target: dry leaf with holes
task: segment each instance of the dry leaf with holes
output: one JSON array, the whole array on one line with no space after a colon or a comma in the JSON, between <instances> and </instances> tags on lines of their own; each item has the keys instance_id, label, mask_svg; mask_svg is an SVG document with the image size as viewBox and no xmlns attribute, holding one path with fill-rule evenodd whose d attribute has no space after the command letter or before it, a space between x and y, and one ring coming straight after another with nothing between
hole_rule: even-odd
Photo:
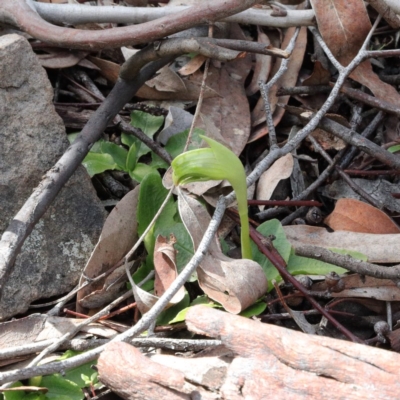
<instances>
[{"instance_id":1,"label":"dry leaf with holes","mask_svg":"<svg viewBox=\"0 0 400 400\"><path fill-rule=\"evenodd\" d=\"M223 255L216 237L211 243L209 250L197 270L198 280L200 286L205 293L212 299L220 303L228 311L236 314L253 304L262 296L267 292L267 280L263 271L260 265L252 260L244 259L236 260ZM194 248L197 249L209 224L211 219L206 210L200 203L180 190L178 200L178 205L181 218L193 240Z\"/></svg>"},{"instance_id":2,"label":"dry leaf with holes","mask_svg":"<svg viewBox=\"0 0 400 400\"><path fill-rule=\"evenodd\" d=\"M337 201L334 211L325 219L324 223L334 230L340 230L356 232L386 234L400 233L400 229L398 227L385 213L374 207L366 203L353 199L341 199Z\"/></svg>"},{"instance_id":3,"label":"dry leaf with holes","mask_svg":"<svg viewBox=\"0 0 400 400\"><path fill-rule=\"evenodd\" d=\"M292 174L294 163L292 154L289 153L275 161L271 167L266 171L262 174L258 182L256 194L256 200L269 200L271 197L276 187L281 180L289 178ZM259 206L260 210L264 210L265 206Z\"/></svg>"}]
</instances>

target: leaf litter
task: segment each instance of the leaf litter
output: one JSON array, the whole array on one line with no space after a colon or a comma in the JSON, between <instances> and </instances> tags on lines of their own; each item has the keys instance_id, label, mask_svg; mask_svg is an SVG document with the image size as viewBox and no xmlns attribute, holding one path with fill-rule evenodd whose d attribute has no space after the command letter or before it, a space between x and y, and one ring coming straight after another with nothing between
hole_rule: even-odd
<instances>
[{"instance_id":1,"label":"leaf litter","mask_svg":"<svg viewBox=\"0 0 400 400\"><path fill-rule=\"evenodd\" d=\"M294 275L312 278L310 293L319 293L322 305L329 310L341 303L340 312L349 314L355 320L359 309L353 307L355 303L369 310L362 322L388 319L383 304L390 302L394 313L398 309L400 290L395 281L356 274L322 260L296 256L296 247L311 245L332 249L372 263L389 264L400 263L398 248L397 204L393 205L397 181L390 168L362 154L342 164L344 171L362 170L368 174L365 187L378 181L378 189L368 189L372 197L380 196L381 210L366 203L361 179L353 179L352 194L337 186L338 178L333 172L322 180L320 186L301 198L303 192L294 188L292 169L296 165L306 189L323 175L329 164L326 157L304 141L295 151L277 159L257 181L256 199L278 201L264 210L266 218L259 212L265 205L250 209L252 219L258 219L258 232L269 238L286 263L286 270ZM212 62L202 91L204 55L195 55L184 67L172 64L163 68L141 88L130 106L145 109L143 119L126 107L119 116L142 131L175 157L183 151L195 104L202 93L203 103L189 149L200 147L199 135L204 133L222 143L254 169L260 156L274 150L268 146L265 107L258 86L259 80L269 81L279 70L281 61L274 56L246 53L229 63ZM167 163L137 139L111 128L105 134L106 143L90 153L85 165L95 180L100 172L119 179L126 172L125 182L131 190L123 199L111 199L118 203L110 213L98 242L83 271L81 282L94 279L116 266L111 273L78 291L76 311L88 313L109 303L129 288L122 260L147 228L168 193L165 188ZM197 304L206 304L236 314L274 317L288 326L283 315L286 310L303 332L316 333L324 321L314 316L311 321L303 316L310 304L289 305L288 298L305 298L283 279L272 262L253 245L253 260L240 259L237 224L229 222L226 226L234 226L219 237L214 237L196 273L168 305L169 310L157 320L158 325L184 322L186 312ZM182 190L177 192L177 200L171 198L163 212L131 260L133 278L136 284L155 272L141 288L134 286L133 291L138 310L143 314L149 310L175 279L194 254L211 220L210 213L215 202L209 200L222 193L227 194L231 188L219 182L191 183L190 194ZM300 31L287 68L270 92L269 99L279 146L284 147L293 126L300 129L302 122L289 114L283 106L288 103L316 113L328 95L311 91L334 83L338 73L304 26ZM346 67L358 53L377 15L360 0L331 0L327 3L311 0L317 26L324 42L339 62ZM46 55L40 57L46 68L67 68L73 65L83 65L94 76L97 85L110 85L117 81L120 68L120 56L110 53L104 58L77 51L67 53L51 48ZM379 77L397 68L392 59L382 58L378 68L374 59L360 62L345 84L360 91L370 90L377 100L384 100L396 106L400 101L396 88ZM363 105L343 96L331 104L329 118L338 120L344 127L360 133L370 125L375 111L366 101ZM277 46L285 50L296 28L278 29L259 26L252 28L231 24L228 38ZM326 153L332 158L348 150L343 140L320 127L311 133ZM315 225L301 204L281 204L279 200L322 200L322 222ZM382 133L375 138L384 149L398 144L398 130L390 128L390 144ZM393 48L382 35L371 41L371 47ZM306 86L311 93L278 94L280 90L292 89ZM389 345L398 352L396 321L393 316L394 327ZM337 273L340 291L331 290L332 272ZM369 322L362 337L374 338L373 323ZM345 321L344 325L358 331L357 321ZM98 191L109 197L111 189L102 186ZM332 336L339 337L339 332L330 326ZM169 113L171 121L164 125L164 116ZM350 199L357 192L358 200ZM297 217L287 220L296 211ZM36 321L29 329L36 330ZM308 49L314 50L312 60ZM381 171L381 175L373 174L374 170ZM287 226L293 220L297 225Z\"/></svg>"}]
</instances>

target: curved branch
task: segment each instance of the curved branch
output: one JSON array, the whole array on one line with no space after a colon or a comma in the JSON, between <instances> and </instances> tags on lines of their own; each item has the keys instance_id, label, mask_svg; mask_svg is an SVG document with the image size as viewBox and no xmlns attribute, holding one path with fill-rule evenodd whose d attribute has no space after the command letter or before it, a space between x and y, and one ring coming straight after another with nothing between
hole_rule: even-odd
<instances>
[{"instance_id":1,"label":"curved branch","mask_svg":"<svg viewBox=\"0 0 400 400\"><path fill-rule=\"evenodd\" d=\"M138 25L109 29L101 31L81 30L61 27L53 25L43 20L30 6L27 0L0 0L0 22L10 24L17 27L35 38L57 46L85 50L96 50L150 42L189 28L193 26L216 21L232 15L244 10L255 4L258 0L221 0L203 1L196 5L175 14L173 18L167 16Z\"/></svg>"},{"instance_id":2,"label":"curved branch","mask_svg":"<svg viewBox=\"0 0 400 400\"><path fill-rule=\"evenodd\" d=\"M57 4L35 3L35 7L40 16L47 21L57 24L68 24L73 25L91 23L107 23L130 24L138 24L173 15L188 8L187 6L174 6L151 8L153 7L133 7L107 6L97 7L95 13L92 6L73 4ZM272 15L273 10L265 10L256 9L244 11L232 16L222 19L222 21L273 27L310 26L315 24L313 10L287 10L287 15L276 17Z\"/></svg>"}]
</instances>

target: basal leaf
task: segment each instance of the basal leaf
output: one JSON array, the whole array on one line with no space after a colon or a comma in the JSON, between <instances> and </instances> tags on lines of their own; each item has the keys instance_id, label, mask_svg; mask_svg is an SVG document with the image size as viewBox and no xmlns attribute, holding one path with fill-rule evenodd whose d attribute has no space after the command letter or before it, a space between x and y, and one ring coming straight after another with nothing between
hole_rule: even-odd
<instances>
[{"instance_id":1,"label":"basal leaf","mask_svg":"<svg viewBox=\"0 0 400 400\"><path fill-rule=\"evenodd\" d=\"M85 158L82 163L91 177L95 175L103 172L107 170L111 170L118 169L118 165L115 162L112 156L108 154L104 154L96 153L89 152Z\"/></svg>"},{"instance_id":2,"label":"basal leaf","mask_svg":"<svg viewBox=\"0 0 400 400\"><path fill-rule=\"evenodd\" d=\"M240 313L241 316L249 318L253 316L256 316L260 314L266 310L267 305L264 301L260 301L252 305Z\"/></svg>"},{"instance_id":3,"label":"basal leaf","mask_svg":"<svg viewBox=\"0 0 400 400\"><path fill-rule=\"evenodd\" d=\"M298 256L292 252L289 261L287 270L293 275L325 275L332 271L336 272L338 274L343 274L349 271L345 269L328 263L317 260L304 257Z\"/></svg>"},{"instance_id":4,"label":"basal leaf","mask_svg":"<svg viewBox=\"0 0 400 400\"><path fill-rule=\"evenodd\" d=\"M131 113L131 125L142 130L147 136L152 137L160 128L164 122L164 116L155 116L148 113L136 110Z\"/></svg>"},{"instance_id":5,"label":"basal leaf","mask_svg":"<svg viewBox=\"0 0 400 400\"><path fill-rule=\"evenodd\" d=\"M126 171L131 172L129 171L134 171L135 168L137 164L137 148L136 144L132 144L132 145L129 149L126 161L126 165L125 167Z\"/></svg>"},{"instance_id":6,"label":"basal leaf","mask_svg":"<svg viewBox=\"0 0 400 400\"><path fill-rule=\"evenodd\" d=\"M140 188L137 217L138 217L138 230L139 236L142 235L160 208L168 192L162 184L161 177L156 171L145 176L141 183ZM166 223L168 225L171 220L173 221L173 216L176 211L176 205L175 207L172 197L166 207L160 216L153 230L157 227L157 225L161 226ZM144 242L149 255L153 255L155 239L153 233L149 232L148 239Z\"/></svg>"},{"instance_id":7,"label":"basal leaf","mask_svg":"<svg viewBox=\"0 0 400 400\"><path fill-rule=\"evenodd\" d=\"M273 240L273 244L277 250L287 263L289 259L291 254L291 244L287 239L281 224L278 220L274 219L273 220L267 221L262 224L256 229L265 236L273 235L276 238ZM253 259L261 265L265 273L269 283L269 288L271 288L272 279L277 279L278 275L276 268L272 264L258 249L256 245L252 241L252 247Z\"/></svg>"},{"instance_id":8,"label":"basal leaf","mask_svg":"<svg viewBox=\"0 0 400 400\"><path fill-rule=\"evenodd\" d=\"M126 166L126 162L128 154L128 151L120 146L119 146L114 143L105 141L101 143L101 149L102 153L111 155L115 162L121 170L125 170Z\"/></svg>"},{"instance_id":9,"label":"basal leaf","mask_svg":"<svg viewBox=\"0 0 400 400\"><path fill-rule=\"evenodd\" d=\"M50 399L58 399L65 398L71 400L83 400L84 396L82 391L78 385L66 379L59 374L52 374L54 375L44 376L41 385L49 390L45 396Z\"/></svg>"},{"instance_id":10,"label":"basal leaf","mask_svg":"<svg viewBox=\"0 0 400 400\"><path fill-rule=\"evenodd\" d=\"M130 148L133 144L136 144L138 139L134 136L129 134L127 134L123 132L121 135L121 142L125 145Z\"/></svg>"},{"instance_id":11,"label":"basal leaf","mask_svg":"<svg viewBox=\"0 0 400 400\"><path fill-rule=\"evenodd\" d=\"M150 174L156 173L158 176L158 174L154 168L146 164L141 163L137 163L133 171L131 169L129 172L130 177L134 180L140 183L141 183L146 176Z\"/></svg>"},{"instance_id":12,"label":"basal leaf","mask_svg":"<svg viewBox=\"0 0 400 400\"><path fill-rule=\"evenodd\" d=\"M186 291L183 299L177 304L165 310L161 313L157 319L157 325L165 325L169 324L171 320L175 319L175 318L179 312L180 312L189 306L190 302L189 294Z\"/></svg>"}]
</instances>

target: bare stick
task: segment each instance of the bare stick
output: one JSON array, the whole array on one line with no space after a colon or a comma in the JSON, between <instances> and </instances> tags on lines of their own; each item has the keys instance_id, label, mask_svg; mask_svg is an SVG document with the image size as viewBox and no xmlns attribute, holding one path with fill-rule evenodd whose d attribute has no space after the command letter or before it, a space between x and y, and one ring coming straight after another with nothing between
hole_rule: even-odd
<instances>
[{"instance_id":1,"label":"bare stick","mask_svg":"<svg viewBox=\"0 0 400 400\"><path fill-rule=\"evenodd\" d=\"M49 22L60 24L66 24L73 25L91 23L107 23L130 24L138 24L168 16L174 15L188 8L187 6L173 6L152 8L107 6L98 7L94 10L92 6L68 4L58 4L34 3L36 9L42 18ZM222 21L273 27L309 26L315 23L313 10L287 10L287 15L279 18L271 16L272 10L259 10L247 10L230 17L221 19Z\"/></svg>"},{"instance_id":2,"label":"bare stick","mask_svg":"<svg viewBox=\"0 0 400 400\"><path fill-rule=\"evenodd\" d=\"M176 13L173 18L167 16L142 24L103 30L83 30L60 27L49 23L42 19L28 3L34 4L30 1L24 0L4 1L0 1L0 22L5 22L13 25L29 34L35 38L61 47L90 50L89 51L144 43L148 43L194 26L219 20L247 9L255 4L258 0L223 0L201 1L197 5Z\"/></svg>"}]
</instances>

